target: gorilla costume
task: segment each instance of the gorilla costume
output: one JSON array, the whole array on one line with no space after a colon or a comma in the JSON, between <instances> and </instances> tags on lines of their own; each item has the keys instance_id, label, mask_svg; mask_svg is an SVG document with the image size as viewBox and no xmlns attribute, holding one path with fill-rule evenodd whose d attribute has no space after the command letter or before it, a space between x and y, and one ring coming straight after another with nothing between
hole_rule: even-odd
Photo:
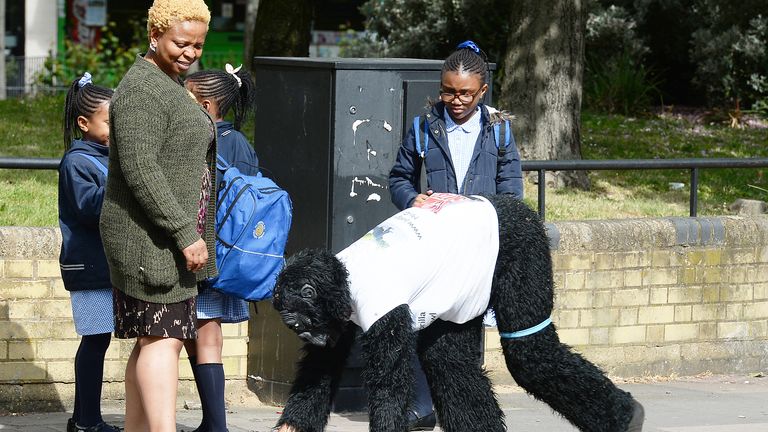
<instances>
[{"instance_id":1,"label":"gorilla costume","mask_svg":"<svg viewBox=\"0 0 768 432\"><path fill-rule=\"evenodd\" d=\"M555 328L549 319L553 306L553 279L549 241L538 215L521 202L506 194L486 197L434 194L423 207L406 209L385 221L336 256L324 250L305 250L290 258L277 280L273 302L284 323L306 342L290 395L277 426L288 426L299 432L321 432L326 426L335 391L354 337L356 323L363 329L362 350L365 363L363 378L369 394L369 430L377 432L408 431L407 406L412 393L411 353L416 350L430 386L440 427L447 432L506 431L504 416L480 363L483 314L490 307L495 313L503 352L508 369L517 383L528 393L547 404L582 431L612 432L641 431L644 418L643 406L613 384L600 369L560 342ZM397 239L398 230L406 234Z\"/></svg>"}]
</instances>

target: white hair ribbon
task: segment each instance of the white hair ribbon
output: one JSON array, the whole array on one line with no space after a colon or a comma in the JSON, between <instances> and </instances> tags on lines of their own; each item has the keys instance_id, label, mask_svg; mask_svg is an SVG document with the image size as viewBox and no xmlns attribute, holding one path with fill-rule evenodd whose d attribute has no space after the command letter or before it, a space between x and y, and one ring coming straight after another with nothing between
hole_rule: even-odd
<instances>
[{"instance_id":1,"label":"white hair ribbon","mask_svg":"<svg viewBox=\"0 0 768 432\"><path fill-rule=\"evenodd\" d=\"M83 88L86 85L92 83L92 79L91 81L92 76L89 72L85 72L81 78L79 79L78 84L79 88Z\"/></svg>"},{"instance_id":2,"label":"white hair ribbon","mask_svg":"<svg viewBox=\"0 0 768 432\"><path fill-rule=\"evenodd\" d=\"M238 88L242 86L242 82L240 77L235 74L241 70L242 66L242 65L238 66L237 68L233 68L232 64L227 63L226 65L225 63L225 71L233 76L236 80L238 84Z\"/></svg>"}]
</instances>

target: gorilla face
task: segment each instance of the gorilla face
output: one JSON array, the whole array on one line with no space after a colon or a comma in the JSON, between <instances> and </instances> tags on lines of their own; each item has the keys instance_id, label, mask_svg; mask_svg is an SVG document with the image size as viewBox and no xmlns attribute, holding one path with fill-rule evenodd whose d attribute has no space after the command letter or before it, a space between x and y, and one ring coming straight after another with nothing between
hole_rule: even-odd
<instances>
[{"instance_id":1,"label":"gorilla face","mask_svg":"<svg viewBox=\"0 0 768 432\"><path fill-rule=\"evenodd\" d=\"M342 263L328 251L316 249L302 251L290 258L286 266L278 276L273 295L273 305L280 314L283 322L303 340L308 343L319 346L334 346L351 314L351 305L347 279L348 275Z\"/></svg>"},{"instance_id":2,"label":"gorilla face","mask_svg":"<svg viewBox=\"0 0 768 432\"><path fill-rule=\"evenodd\" d=\"M299 284L291 285L276 285L273 300L274 307L278 310L285 325L298 334L300 338L307 342L320 346L325 346L328 340L328 333L324 331L320 323L325 319L321 316L322 310L317 303L317 293L314 287L308 283L303 283L299 288Z\"/></svg>"}]
</instances>

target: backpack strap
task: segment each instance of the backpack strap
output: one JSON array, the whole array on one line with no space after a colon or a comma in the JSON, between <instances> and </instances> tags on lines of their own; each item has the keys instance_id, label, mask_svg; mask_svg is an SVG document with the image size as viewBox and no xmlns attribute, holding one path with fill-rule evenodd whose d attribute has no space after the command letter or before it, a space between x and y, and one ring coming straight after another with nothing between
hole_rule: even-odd
<instances>
[{"instance_id":1,"label":"backpack strap","mask_svg":"<svg viewBox=\"0 0 768 432\"><path fill-rule=\"evenodd\" d=\"M423 134L424 134L423 141L423 149L420 134L420 126L423 116L418 116L413 119L413 126L415 137L416 150L423 161L426 156L428 150L429 134L429 127L425 117L423 120L424 127Z\"/></svg>"},{"instance_id":2,"label":"backpack strap","mask_svg":"<svg viewBox=\"0 0 768 432\"><path fill-rule=\"evenodd\" d=\"M493 128L495 137L495 143L498 151L498 155L501 160L506 155L506 151L511 141L510 125L508 120L503 121L503 129L500 123L493 124ZM500 145L503 141L504 145Z\"/></svg>"},{"instance_id":3,"label":"backpack strap","mask_svg":"<svg viewBox=\"0 0 768 432\"><path fill-rule=\"evenodd\" d=\"M494 123L493 128L498 157L497 160L497 174L500 170L508 147L511 141L510 125L508 120L504 120L502 128L502 123ZM504 145L501 145L502 141Z\"/></svg>"},{"instance_id":4,"label":"backpack strap","mask_svg":"<svg viewBox=\"0 0 768 432\"><path fill-rule=\"evenodd\" d=\"M218 170L222 171L226 171L226 169L232 166L223 158L217 153L217 161L216 166Z\"/></svg>"},{"instance_id":5,"label":"backpack strap","mask_svg":"<svg viewBox=\"0 0 768 432\"><path fill-rule=\"evenodd\" d=\"M413 127L415 138L415 147L421 163L418 169L420 181L418 186L418 190L426 191L429 187L426 174L425 159L428 151L429 135L429 127L426 116L416 116L413 120ZM421 121L423 121L423 130L421 130ZM421 136L423 132L423 145Z\"/></svg>"},{"instance_id":6,"label":"backpack strap","mask_svg":"<svg viewBox=\"0 0 768 432\"><path fill-rule=\"evenodd\" d=\"M94 166L106 176L108 175L108 168L100 161L96 158L90 155L80 152L76 152L76 153L90 161Z\"/></svg>"}]
</instances>

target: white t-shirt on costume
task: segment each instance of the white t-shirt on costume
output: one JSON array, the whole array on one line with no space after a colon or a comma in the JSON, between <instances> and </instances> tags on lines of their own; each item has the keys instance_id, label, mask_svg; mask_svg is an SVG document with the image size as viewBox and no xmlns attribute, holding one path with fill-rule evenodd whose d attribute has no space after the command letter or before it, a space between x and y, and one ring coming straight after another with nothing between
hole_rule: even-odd
<instances>
[{"instance_id":1,"label":"white t-shirt on costume","mask_svg":"<svg viewBox=\"0 0 768 432\"><path fill-rule=\"evenodd\" d=\"M498 221L495 209L486 199L476 196L469 197L443 193L435 193L429 197L421 207L413 207L400 212L381 223L347 248L336 254L348 269L353 311L350 319L366 331L379 319L399 305L407 304L412 312L414 330L422 330L437 319L459 323L464 323L484 313L488 306L491 285L498 252Z\"/></svg>"}]
</instances>

